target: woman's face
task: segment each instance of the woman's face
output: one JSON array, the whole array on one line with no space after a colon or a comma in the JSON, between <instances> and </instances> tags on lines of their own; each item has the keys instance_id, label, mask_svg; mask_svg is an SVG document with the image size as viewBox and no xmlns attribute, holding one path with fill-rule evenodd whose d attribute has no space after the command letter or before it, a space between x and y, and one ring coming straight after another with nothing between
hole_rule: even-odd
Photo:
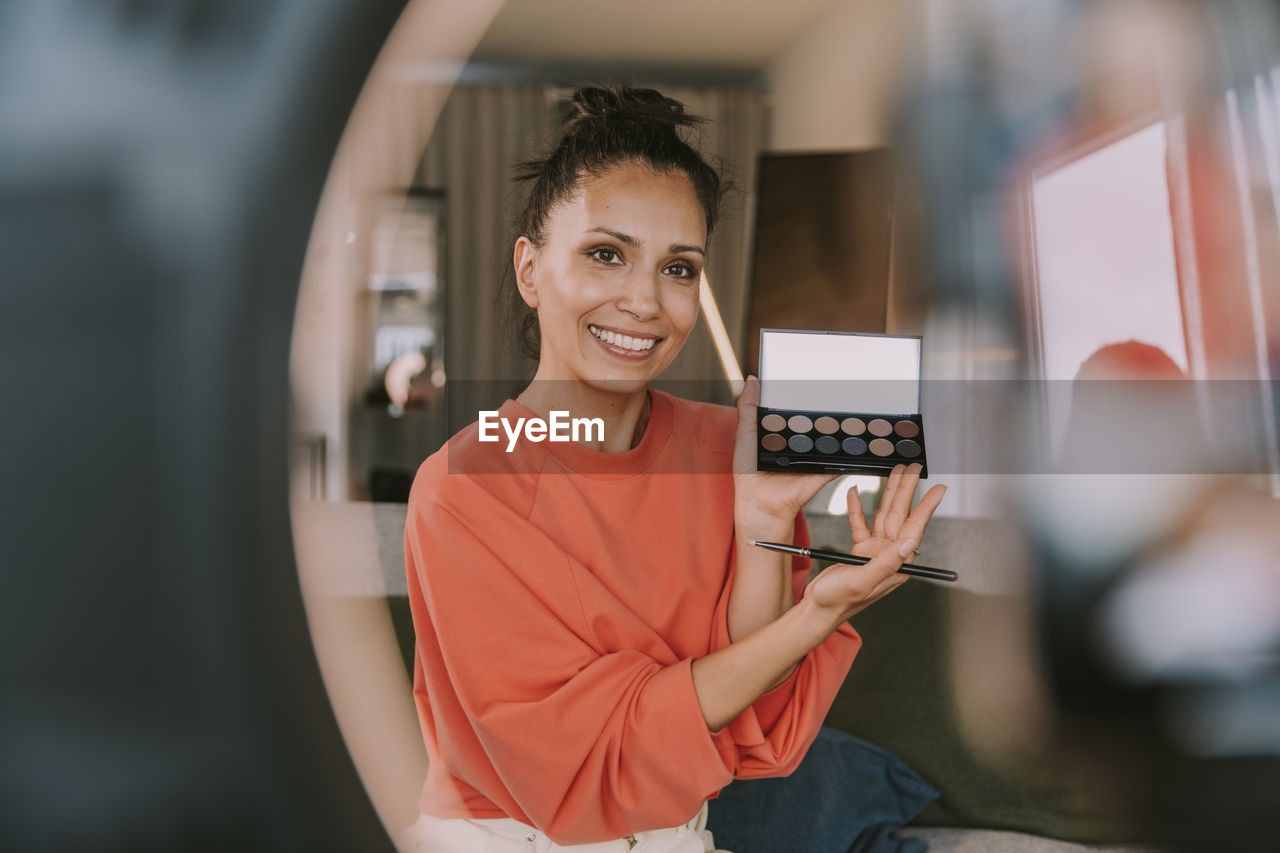
<instances>
[{"instance_id":1,"label":"woman's face","mask_svg":"<svg viewBox=\"0 0 1280 853\"><path fill-rule=\"evenodd\" d=\"M639 392L673 360L695 324L699 303L699 283L705 255L706 231L704 211L688 179L680 172L656 173L646 165L626 164L584 181L577 194L554 207L546 220L544 245L535 248L525 236L515 246L516 279L524 300L537 310L540 329L539 379L576 380L617 393Z\"/></svg>"}]
</instances>

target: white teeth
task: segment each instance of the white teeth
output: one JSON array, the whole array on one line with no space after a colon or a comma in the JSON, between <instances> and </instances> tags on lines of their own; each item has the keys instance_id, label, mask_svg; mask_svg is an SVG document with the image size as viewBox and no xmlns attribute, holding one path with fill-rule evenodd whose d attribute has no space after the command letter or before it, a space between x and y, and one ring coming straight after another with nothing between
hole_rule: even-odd
<instances>
[{"instance_id":1,"label":"white teeth","mask_svg":"<svg viewBox=\"0 0 1280 853\"><path fill-rule=\"evenodd\" d=\"M612 346L637 352L642 352L651 349L657 343L655 338L638 338L627 335L623 335L591 325L589 329L593 334Z\"/></svg>"}]
</instances>

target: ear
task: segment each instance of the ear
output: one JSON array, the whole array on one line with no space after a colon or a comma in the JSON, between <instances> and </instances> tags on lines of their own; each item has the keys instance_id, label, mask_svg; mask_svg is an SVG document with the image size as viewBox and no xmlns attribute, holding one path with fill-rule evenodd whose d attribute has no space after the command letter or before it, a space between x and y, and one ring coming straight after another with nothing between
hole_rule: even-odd
<instances>
[{"instance_id":1,"label":"ear","mask_svg":"<svg viewBox=\"0 0 1280 853\"><path fill-rule=\"evenodd\" d=\"M513 254L513 261L517 288L524 301L532 308L537 308L539 303L536 285L537 250L527 236L522 235L516 241Z\"/></svg>"}]
</instances>

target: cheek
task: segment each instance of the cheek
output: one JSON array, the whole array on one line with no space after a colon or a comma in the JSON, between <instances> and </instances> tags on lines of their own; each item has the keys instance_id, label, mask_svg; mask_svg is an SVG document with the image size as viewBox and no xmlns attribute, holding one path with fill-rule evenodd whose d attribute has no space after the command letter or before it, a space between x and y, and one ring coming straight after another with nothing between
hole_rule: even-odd
<instances>
[{"instance_id":1,"label":"cheek","mask_svg":"<svg viewBox=\"0 0 1280 853\"><path fill-rule=\"evenodd\" d=\"M583 294L580 283L558 271L554 276L548 276L547 283L541 290L542 303L540 307L552 324L563 324L573 322L575 315L580 312Z\"/></svg>"},{"instance_id":2,"label":"cheek","mask_svg":"<svg viewBox=\"0 0 1280 853\"><path fill-rule=\"evenodd\" d=\"M566 313L584 312L592 309L612 298L615 285L606 277L576 268L570 265L566 265L554 271L553 286L556 304Z\"/></svg>"},{"instance_id":3,"label":"cheek","mask_svg":"<svg viewBox=\"0 0 1280 853\"><path fill-rule=\"evenodd\" d=\"M686 335L690 332L696 323L700 307L698 286L695 284L683 290L668 303L668 314L672 323Z\"/></svg>"}]
</instances>

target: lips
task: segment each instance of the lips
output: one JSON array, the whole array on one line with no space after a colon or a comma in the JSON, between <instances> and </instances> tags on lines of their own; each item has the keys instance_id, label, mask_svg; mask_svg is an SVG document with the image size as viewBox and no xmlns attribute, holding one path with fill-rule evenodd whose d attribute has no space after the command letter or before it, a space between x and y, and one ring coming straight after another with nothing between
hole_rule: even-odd
<instances>
[{"instance_id":1,"label":"lips","mask_svg":"<svg viewBox=\"0 0 1280 853\"><path fill-rule=\"evenodd\" d=\"M636 332L611 329L592 324L587 327L592 335L606 347L611 352L633 358L646 356L656 345L662 339L657 336Z\"/></svg>"}]
</instances>

